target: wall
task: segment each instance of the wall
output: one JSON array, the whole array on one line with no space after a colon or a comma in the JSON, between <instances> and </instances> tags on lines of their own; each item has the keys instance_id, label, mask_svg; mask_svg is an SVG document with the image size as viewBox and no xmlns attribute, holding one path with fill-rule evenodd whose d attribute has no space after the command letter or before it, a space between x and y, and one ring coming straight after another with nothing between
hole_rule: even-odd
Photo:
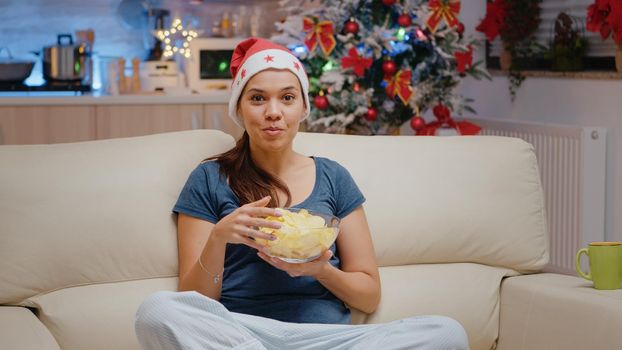
<instances>
[{"instance_id":1,"label":"wall","mask_svg":"<svg viewBox=\"0 0 622 350\"><path fill-rule=\"evenodd\" d=\"M515 102L511 102L508 91L508 80L504 77L494 77L493 81L467 79L462 85L462 93L475 99L473 106L480 117L542 122L556 124L570 124L584 126L607 127L606 221L605 226L607 240L622 241L622 188L618 176L622 176L622 143L618 139L622 137L622 80L553 79L549 78L527 78L519 90ZM461 19L473 35L474 28L485 12L484 1L479 2L469 1L467 6L463 5ZM483 57L483 52L479 51L478 57Z\"/></svg>"},{"instance_id":2,"label":"wall","mask_svg":"<svg viewBox=\"0 0 622 350\"><path fill-rule=\"evenodd\" d=\"M9 47L14 56L38 61L27 83L35 85L42 83L40 59L30 51L41 51L44 46L56 44L57 34L74 32L79 29L91 28L95 30L95 41L94 50L96 59L108 56L124 56L129 61L133 57L146 58L151 37L146 30L133 29L124 24L117 12L121 0L52 0L0 0L0 47ZM201 5L192 5L191 0L146 0L154 8L165 8L171 10L171 17L178 16L193 22L193 27L200 30L206 35L210 34L212 25L225 11L238 12L241 4L254 4L246 6L247 14L257 8L263 14L259 34L267 38L274 28L273 24L282 14L269 8L275 8L276 0L244 1L235 0L225 1L213 1L205 0ZM96 63L95 68L97 74L100 68Z\"/></svg>"}]
</instances>

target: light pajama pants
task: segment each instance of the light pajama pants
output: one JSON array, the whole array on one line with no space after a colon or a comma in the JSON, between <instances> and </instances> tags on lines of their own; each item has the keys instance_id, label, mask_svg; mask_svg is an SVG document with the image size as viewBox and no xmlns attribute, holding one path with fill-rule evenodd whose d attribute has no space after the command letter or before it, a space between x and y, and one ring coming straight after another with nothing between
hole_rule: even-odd
<instances>
[{"instance_id":1,"label":"light pajama pants","mask_svg":"<svg viewBox=\"0 0 622 350\"><path fill-rule=\"evenodd\" d=\"M228 311L222 304L197 292L177 292L161 291L150 295L141 305L136 313L135 330L141 347L146 350L167 349L261 349L294 350L389 349L408 349L457 350L468 349L468 341L466 333L459 323L451 318L440 316L412 317L388 323L363 325L305 324L282 322L267 318L237 313Z\"/></svg>"}]
</instances>

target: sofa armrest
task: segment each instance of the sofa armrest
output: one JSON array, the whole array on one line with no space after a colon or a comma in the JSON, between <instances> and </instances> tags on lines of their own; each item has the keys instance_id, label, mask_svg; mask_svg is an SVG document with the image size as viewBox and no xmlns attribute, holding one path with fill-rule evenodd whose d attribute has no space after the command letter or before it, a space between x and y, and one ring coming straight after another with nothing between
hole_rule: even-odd
<instances>
[{"instance_id":1,"label":"sofa armrest","mask_svg":"<svg viewBox=\"0 0 622 350\"><path fill-rule=\"evenodd\" d=\"M38 350L60 350L59 346L49 331L29 309L23 307L5 306L0 306L0 337L3 349Z\"/></svg>"},{"instance_id":2,"label":"sofa armrest","mask_svg":"<svg viewBox=\"0 0 622 350\"><path fill-rule=\"evenodd\" d=\"M509 277L503 281L501 289L500 328L497 350L536 349L562 349L567 350L582 349L622 349L622 290L603 291L592 288L592 283L577 277L548 273Z\"/></svg>"}]
</instances>

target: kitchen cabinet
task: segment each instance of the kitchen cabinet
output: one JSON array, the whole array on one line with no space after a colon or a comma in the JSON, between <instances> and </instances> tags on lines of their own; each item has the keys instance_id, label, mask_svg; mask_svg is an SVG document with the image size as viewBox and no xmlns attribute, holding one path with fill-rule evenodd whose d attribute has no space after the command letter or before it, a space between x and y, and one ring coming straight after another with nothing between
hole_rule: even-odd
<instances>
[{"instance_id":1,"label":"kitchen cabinet","mask_svg":"<svg viewBox=\"0 0 622 350\"><path fill-rule=\"evenodd\" d=\"M236 124L232 119L228 117L228 104L206 104L204 107L204 118L203 127L207 129L217 129L232 135L236 140L244 133L244 129Z\"/></svg>"},{"instance_id":2,"label":"kitchen cabinet","mask_svg":"<svg viewBox=\"0 0 622 350\"><path fill-rule=\"evenodd\" d=\"M0 106L0 144L42 144L85 141L95 139L96 134L95 111L93 106Z\"/></svg>"},{"instance_id":3,"label":"kitchen cabinet","mask_svg":"<svg viewBox=\"0 0 622 350\"><path fill-rule=\"evenodd\" d=\"M139 136L151 134L186 130L203 128L203 106L199 104L181 104L177 105L100 105L96 106L96 138L101 139L124 137Z\"/></svg>"},{"instance_id":4,"label":"kitchen cabinet","mask_svg":"<svg viewBox=\"0 0 622 350\"><path fill-rule=\"evenodd\" d=\"M162 96L142 96L122 95L117 96L25 97L0 97L0 144L40 144L83 141L123 137L141 136L151 134L204 128L221 130L237 138L242 135L244 129L236 125L227 115L228 107L228 96L213 95L202 95L182 97Z\"/></svg>"}]
</instances>

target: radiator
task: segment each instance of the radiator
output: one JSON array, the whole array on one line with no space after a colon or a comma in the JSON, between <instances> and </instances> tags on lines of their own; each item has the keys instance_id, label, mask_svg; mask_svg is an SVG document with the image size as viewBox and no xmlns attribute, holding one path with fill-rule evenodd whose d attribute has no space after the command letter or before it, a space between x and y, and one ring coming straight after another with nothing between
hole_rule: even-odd
<instances>
[{"instance_id":1,"label":"radiator","mask_svg":"<svg viewBox=\"0 0 622 350\"><path fill-rule=\"evenodd\" d=\"M482 128L481 134L521 138L533 145L537 156L544 195L550 241L549 240L550 261L545 270L547 271L575 275L575 253L590 242L605 240L606 132L606 128L572 126L474 118L468 118Z\"/></svg>"}]
</instances>

